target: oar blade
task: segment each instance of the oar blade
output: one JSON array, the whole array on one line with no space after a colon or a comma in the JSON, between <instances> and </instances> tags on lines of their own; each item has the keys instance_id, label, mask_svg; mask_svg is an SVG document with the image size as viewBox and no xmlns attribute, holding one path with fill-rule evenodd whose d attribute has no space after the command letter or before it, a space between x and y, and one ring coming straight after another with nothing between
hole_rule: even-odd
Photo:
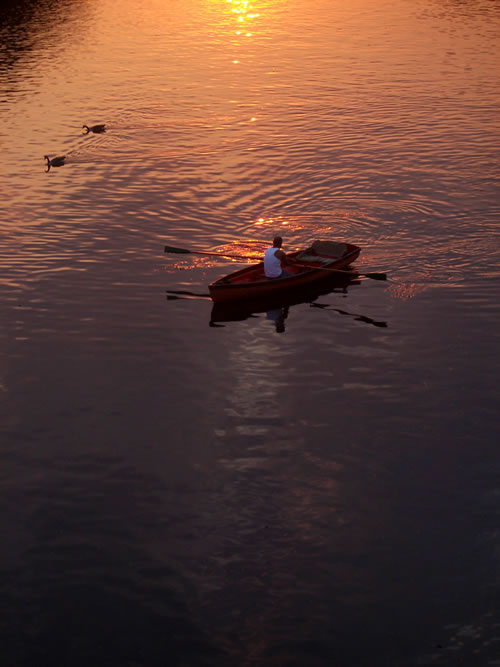
<instances>
[{"instance_id":1,"label":"oar blade","mask_svg":"<svg viewBox=\"0 0 500 667\"><path fill-rule=\"evenodd\" d=\"M191 250L176 247L168 246L166 245L164 248L164 252L169 253L190 254L191 254Z\"/></svg>"},{"instance_id":2,"label":"oar blade","mask_svg":"<svg viewBox=\"0 0 500 667\"><path fill-rule=\"evenodd\" d=\"M387 280L387 274L385 273L368 273L364 274L361 274L368 278L370 278L374 280Z\"/></svg>"}]
</instances>

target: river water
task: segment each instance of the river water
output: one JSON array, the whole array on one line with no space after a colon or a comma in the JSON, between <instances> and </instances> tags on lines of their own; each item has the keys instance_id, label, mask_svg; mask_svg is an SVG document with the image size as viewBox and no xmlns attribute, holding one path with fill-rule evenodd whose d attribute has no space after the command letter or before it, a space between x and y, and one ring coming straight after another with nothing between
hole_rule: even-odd
<instances>
[{"instance_id":1,"label":"river water","mask_svg":"<svg viewBox=\"0 0 500 667\"><path fill-rule=\"evenodd\" d=\"M477 666L500 664L500 487L498 355L500 332L499 3L491 0L125 0L6 2L0 14L0 181L0 324L1 662L4 667L199 665L275 665L336 667ZM213 323L211 300L203 297L172 298L174 290L205 294L209 282L245 264L236 260L163 253L165 244L198 250L258 255L278 231L288 252L319 238L354 242L363 249L356 266L360 272L387 271L387 282L364 279L290 308L280 327L269 312ZM65 156L65 165L48 170L43 156ZM106 123L106 132L82 134L82 124Z\"/></svg>"}]
</instances>

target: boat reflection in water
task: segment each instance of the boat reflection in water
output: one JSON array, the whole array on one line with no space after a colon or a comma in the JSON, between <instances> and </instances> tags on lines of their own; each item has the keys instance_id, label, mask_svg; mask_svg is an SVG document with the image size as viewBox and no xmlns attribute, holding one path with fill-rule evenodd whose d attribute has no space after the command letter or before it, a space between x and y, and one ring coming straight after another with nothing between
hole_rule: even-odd
<instances>
[{"instance_id":1,"label":"boat reflection in water","mask_svg":"<svg viewBox=\"0 0 500 667\"><path fill-rule=\"evenodd\" d=\"M340 309L334 308L327 304L320 304L315 301L320 297L332 293L347 293L349 287L359 285L361 281L358 277L350 275L341 276L337 274L308 289L304 287L290 295L265 299L224 302L213 304L209 326L214 327L225 326L221 323L241 321L258 316L261 313L266 313L266 319L273 323L277 333L283 333L285 329L285 323L288 316L290 307L301 304L308 303L313 307L331 310L346 315L351 316L358 320L380 327L387 327L386 323L373 320L367 317Z\"/></svg>"}]
</instances>

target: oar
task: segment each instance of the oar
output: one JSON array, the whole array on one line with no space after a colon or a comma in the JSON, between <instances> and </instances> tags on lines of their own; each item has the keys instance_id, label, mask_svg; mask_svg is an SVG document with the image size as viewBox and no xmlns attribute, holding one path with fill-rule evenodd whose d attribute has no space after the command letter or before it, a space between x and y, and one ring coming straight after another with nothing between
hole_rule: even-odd
<instances>
[{"instance_id":1,"label":"oar","mask_svg":"<svg viewBox=\"0 0 500 667\"><path fill-rule=\"evenodd\" d=\"M164 251L168 253L187 254L194 254L207 255L226 258L247 259L258 261L260 260L254 256L239 255L202 251L197 251L169 246L165 246ZM325 267L314 266L293 262L290 262L295 265L310 269L317 269L345 275L359 276L369 278L376 280L386 280L387 276L386 273L368 273L364 274L356 272Z\"/></svg>"},{"instance_id":2,"label":"oar","mask_svg":"<svg viewBox=\"0 0 500 667\"><path fill-rule=\"evenodd\" d=\"M388 324L384 321L377 321L365 316L353 313L329 306L329 304L323 304L315 302L311 302L309 305L312 307L318 308L326 310L332 310L343 315L347 315L353 317L357 320L379 327L386 328Z\"/></svg>"},{"instance_id":3,"label":"oar","mask_svg":"<svg viewBox=\"0 0 500 667\"><path fill-rule=\"evenodd\" d=\"M293 262L294 265L316 270L321 270L339 274L347 275L351 275L354 277L363 277L370 278L376 280L387 280L387 273L359 273L355 271L340 269L331 268L318 266L314 266Z\"/></svg>"},{"instance_id":4,"label":"oar","mask_svg":"<svg viewBox=\"0 0 500 667\"><path fill-rule=\"evenodd\" d=\"M189 254L194 254L215 256L225 258L245 259L249 259L257 261L260 261L258 257L255 256L237 255L222 253L202 251L197 251L186 249L169 246L165 246L164 252L168 253Z\"/></svg>"},{"instance_id":5,"label":"oar","mask_svg":"<svg viewBox=\"0 0 500 667\"><path fill-rule=\"evenodd\" d=\"M167 289L166 292L173 295L179 295L195 297L200 298L206 298L206 297L210 298L212 296L208 293L199 293L183 290L171 290Z\"/></svg>"}]
</instances>

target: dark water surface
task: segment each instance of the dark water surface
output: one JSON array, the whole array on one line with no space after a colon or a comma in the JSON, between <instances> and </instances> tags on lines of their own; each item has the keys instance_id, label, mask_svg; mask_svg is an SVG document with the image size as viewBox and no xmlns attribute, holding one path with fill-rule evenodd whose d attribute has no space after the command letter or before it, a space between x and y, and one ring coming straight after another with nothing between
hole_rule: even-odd
<instances>
[{"instance_id":1,"label":"dark water surface","mask_svg":"<svg viewBox=\"0 0 500 667\"><path fill-rule=\"evenodd\" d=\"M500 342L499 52L500 4L491 0L186 0L45 2L8 2L0 12L0 181L0 331L1 619L0 664L4 667L199 665L275 665L337 667L483 666L500 664L500 487L498 353ZM209 298L166 298L166 290L206 293L208 282L245 264L192 255L165 255L163 245L248 254L260 251L279 230L289 251L322 237L360 244L359 271L388 271L389 281L361 280L289 309L280 334L271 313L260 312L246 319L214 318ZM47 172L43 155L66 155L65 165ZM82 124L106 123L106 133L82 135Z\"/></svg>"}]
</instances>

